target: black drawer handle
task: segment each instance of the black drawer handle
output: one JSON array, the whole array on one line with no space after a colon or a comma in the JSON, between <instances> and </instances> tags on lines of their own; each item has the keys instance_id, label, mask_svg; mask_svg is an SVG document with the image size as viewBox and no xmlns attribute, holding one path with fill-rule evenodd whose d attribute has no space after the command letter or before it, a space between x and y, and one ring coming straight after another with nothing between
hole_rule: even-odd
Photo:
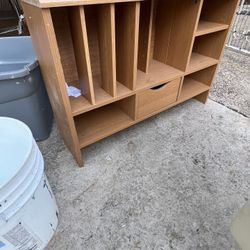
<instances>
[{"instance_id":1,"label":"black drawer handle","mask_svg":"<svg viewBox=\"0 0 250 250\"><path fill-rule=\"evenodd\" d=\"M162 88L166 85L168 84L166 83L159 85L155 87L151 88L151 90L158 90Z\"/></svg>"}]
</instances>

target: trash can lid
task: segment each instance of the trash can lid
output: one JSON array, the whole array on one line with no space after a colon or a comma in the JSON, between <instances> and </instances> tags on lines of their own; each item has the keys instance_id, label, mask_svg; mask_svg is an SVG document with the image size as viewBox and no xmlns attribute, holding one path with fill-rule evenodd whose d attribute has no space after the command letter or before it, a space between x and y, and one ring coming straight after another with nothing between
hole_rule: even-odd
<instances>
[{"instance_id":1,"label":"trash can lid","mask_svg":"<svg viewBox=\"0 0 250 250\"><path fill-rule=\"evenodd\" d=\"M31 153L33 145L33 137L31 132L29 128L22 122L18 120L10 118L4 117L0 117L0 177L0 189L6 185L19 171L23 166Z\"/></svg>"},{"instance_id":2,"label":"trash can lid","mask_svg":"<svg viewBox=\"0 0 250 250\"><path fill-rule=\"evenodd\" d=\"M34 49L32 45L31 36L25 36L23 37L4 37L0 38L0 80L4 80L18 78L23 77L31 73L29 72L37 67L38 63Z\"/></svg>"}]
</instances>

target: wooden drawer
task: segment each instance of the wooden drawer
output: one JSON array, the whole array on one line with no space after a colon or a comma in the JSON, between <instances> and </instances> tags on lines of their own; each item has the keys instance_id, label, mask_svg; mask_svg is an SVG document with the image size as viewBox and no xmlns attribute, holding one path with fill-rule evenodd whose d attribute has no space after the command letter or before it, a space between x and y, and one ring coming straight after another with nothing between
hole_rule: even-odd
<instances>
[{"instance_id":1,"label":"wooden drawer","mask_svg":"<svg viewBox=\"0 0 250 250\"><path fill-rule=\"evenodd\" d=\"M181 77L177 79L169 82L163 85L150 89L144 91L138 94L138 118L142 118L147 115L151 114L177 101L178 92L181 81Z\"/></svg>"}]
</instances>

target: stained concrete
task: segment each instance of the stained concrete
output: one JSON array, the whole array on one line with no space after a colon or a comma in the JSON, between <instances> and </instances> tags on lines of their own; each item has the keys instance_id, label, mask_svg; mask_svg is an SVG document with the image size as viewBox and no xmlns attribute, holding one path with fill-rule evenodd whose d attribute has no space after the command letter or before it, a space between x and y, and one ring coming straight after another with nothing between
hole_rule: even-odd
<instances>
[{"instance_id":1,"label":"stained concrete","mask_svg":"<svg viewBox=\"0 0 250 250\"><path fill-rule=\"evenodd\" d=\"M49 140L39 144L46 162L46 172L57 200L60 212L60 223L56 234L47 249L92 249L217 249L238 249L230 233L229 228L232 217L249 197L250 179L250 120L243 116L213 101L209 101L207 105L191 100L186 103L167 111L91 146L85 150L85 168L79 169L59 137L55 128Z\"/></svg>"},{"instance_id":2,"label":"stained concrete","mask_svg":"<svg viewBox=\"0 0 250 250\"><path fill-rule=\"evenodd\" d=\"M230 233L230 224L233 217L249 198L250 182L250 119L244 116L249 115L249 90L246 60L227 50L220 69L211 98L222 103L222 105L211 100L205 105L192 100L90 146L84 151L85 168L79 169L61 139L55 125L50 139L39 144L46 162L46 172L57 200L60 212L60 221L57 232L46 250L88 250L135 249L158 250L162 249L191 250L239 250Z\"/></svg>"},{"instance_id":3,"label":"stained concrete","mask_svg":"<svg viewBox=\"0 0 250 250\"><path fill-rule=\"evenodd\" d=\"M238 53L226 48L222 62L219 67L218 73L215 79L212 92L211 91L210 99L214 100L248 117L250 117L250 56Z\"/></svg>"}]
</instances>

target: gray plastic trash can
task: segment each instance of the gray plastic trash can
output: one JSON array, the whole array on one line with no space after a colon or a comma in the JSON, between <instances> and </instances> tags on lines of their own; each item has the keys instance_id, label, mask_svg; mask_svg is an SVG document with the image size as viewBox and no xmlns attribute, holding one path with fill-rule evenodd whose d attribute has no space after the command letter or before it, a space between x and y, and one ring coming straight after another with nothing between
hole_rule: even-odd
<instances>
[{"instance_id":1,"label":"gray plastic trash can","mask_svg":"<svg viewBox=\"0 0 250 250\"><path fill-rule=\"evenodd\" d=\"M45 89L44 84L40 70L32 44L31 39L28 35L27 37L8 37L0 38L0 116L5 116L15 118L21 120L29 126L36 140L41 140L46 139L49 135L51 130L53 119L53 114L46 90Z\"/></svg>"}]
</instances>

